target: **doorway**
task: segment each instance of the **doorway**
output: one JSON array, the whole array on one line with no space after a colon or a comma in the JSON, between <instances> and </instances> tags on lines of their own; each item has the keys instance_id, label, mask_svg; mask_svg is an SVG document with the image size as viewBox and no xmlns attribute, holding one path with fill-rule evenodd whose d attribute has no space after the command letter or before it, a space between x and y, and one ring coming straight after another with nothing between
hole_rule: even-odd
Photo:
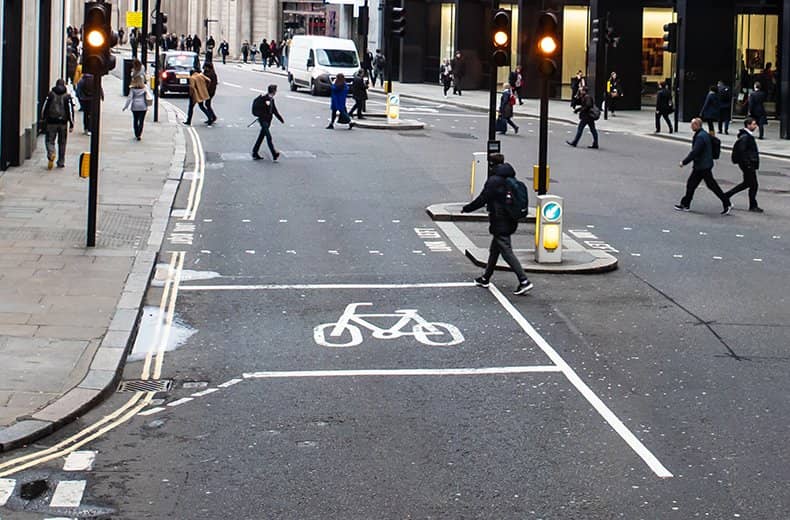
<instances>
[{"instance_id":1,"label":"doorway","mask_svg":"<svg viewBox=\"0 0 790 520\"><path fill-rule=\"evenodd\" d=\"M769 116L775 116L777 112L778 84L778 78L776 72L779 44L779 14L737 14L736 19L736 66L735 89L736 95L734 111L735 115L746 115L748 108L748 94L753 91L755 82L759 82L763 91L767 94L765 108Z\"/></svg>"}]
</instances>

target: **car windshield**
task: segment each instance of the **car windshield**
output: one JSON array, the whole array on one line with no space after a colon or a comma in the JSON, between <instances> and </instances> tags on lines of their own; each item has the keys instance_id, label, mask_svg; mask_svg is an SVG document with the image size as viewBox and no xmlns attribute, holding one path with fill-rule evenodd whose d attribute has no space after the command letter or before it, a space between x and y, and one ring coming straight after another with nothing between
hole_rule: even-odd
<instances>
[{"instance_id":1,"label":"car windshield","mask_svg":"<svg viewBox=\"0 0 790 520\"><path fill-rule=\"evenodd\" d=\"M193 68L194 64L194 56L184 55L177 55L173 56L168 56L166 64L166 68L171 69L189 69Z\"/></svg>"},{"instance_id":2,"label":"car windshield","mask_svg":"<svg viewBox=\"0 0 790 520\"><path fill-rule=\"evenodd\" d=\"M318 49L316 53L317 55L318 64L325 66L350 68L359 66L359 64L356 53L351 50L323 49Z\"/></svg>"}]
</instances>

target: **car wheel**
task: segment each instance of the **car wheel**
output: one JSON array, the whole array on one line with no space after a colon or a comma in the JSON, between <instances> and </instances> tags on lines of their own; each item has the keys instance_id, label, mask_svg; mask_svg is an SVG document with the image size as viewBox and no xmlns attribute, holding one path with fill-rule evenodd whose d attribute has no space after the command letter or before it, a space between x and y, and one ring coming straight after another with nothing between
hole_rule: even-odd
<instances>
[{"instance_id":1,"label":"car wheel","mask_svg":"<svg viewBox=\"0 0 790 520\"><path fill-rule=\"evenodd\" d=\"M159 96L160 98L164 98L166 97L166 93L165 89L160 86L159 91Z\"/></svg>"},{"instance_id":2,"label":"car wheel","mask_svg":"<svg viewBox=\"0 0 790 520\"><path fill-rule=\"evenodd\" d=\"M311 80L310 85L310 94L313 96L317 96L318 94L317 86L316 85L314 80Z\"/></svg>"},{"instance_id":3,"label":"car wheel","mask_svg":"<svg viewBox=\"0 0 790 520\"><path fill-rule=\"evenodd\" d=\"M289 83L290 91L295 92L297 91L297 85L296 85L294 80L292 76L290 79L289 77Z\"/></svg>"}]
</instances>

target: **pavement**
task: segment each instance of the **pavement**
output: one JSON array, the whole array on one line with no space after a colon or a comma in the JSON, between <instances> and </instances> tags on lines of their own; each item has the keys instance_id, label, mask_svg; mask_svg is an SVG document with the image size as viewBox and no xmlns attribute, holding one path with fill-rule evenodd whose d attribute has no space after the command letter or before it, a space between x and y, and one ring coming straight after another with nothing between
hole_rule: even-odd
<instances>
[{"instance_id":1,"label":"pavement","mask_svg":"<svg viewBox=\"0 0 790 520\"><path fill-rule=\"evenodd\" d=\"M75 131L68 136L66 168L48 171L43 135L33 157L21 166L7 171L0 178L0 452L16 448L45 435L73 419L114 389L139 318L141 303L162 242L172 202L182 175L185 152L184 134L167 104L161 105L159 124L155 124L150 110L141 142L133 140L131 114L122 110L121 81L111 76L105 78L96 248L85 247L88 181L77 176L79 155L90 148L90 138L82 133L81 114L77 113Z\"/></svg>"}]
</instances>

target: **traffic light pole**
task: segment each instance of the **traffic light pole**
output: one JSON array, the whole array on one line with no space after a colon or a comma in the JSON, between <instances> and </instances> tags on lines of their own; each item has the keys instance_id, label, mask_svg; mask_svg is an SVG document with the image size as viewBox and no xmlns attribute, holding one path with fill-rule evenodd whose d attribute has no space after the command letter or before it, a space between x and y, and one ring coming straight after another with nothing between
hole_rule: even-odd
<instances>
[{"instance_id":1,"label":"traffic light pole","mask_svg":"<svg viewBox=\"0 0 790 520\"><path fill-rule=\"evenodd\" d=\"M159 110L159 62L161 27L159 23L160 22L159 18L161 6L161 0L156 0L154 18L156 21L159 29L155 34L154 78L154 104L153 122L158 122Z\"/></svg>"},{"instance_id":2,"label":"traffic light pole","mask_svg":"<svg viewBox=\"0 0 790 520\"><path fill-rule=\"evenodd\" d=\"M547 192L547 158L548 136L548 111L549 107L548 90L549 82L547 77L542 77L541 82L540 113L539 122L539 146L538 169L538 195L545 195Z\"/></svg>"},{"instance_id":3,"label":"traffic light pole","mask_svg":"<svg viewBox=\"0 0 790 520\"><path fill-rule=\"evenodd\" d=\"M96 231L98 188L98 175L100 132L101 108L102 75L97 74L93 76L94 80L94 98L92 102L91 113L91 140L90 147L89 180L88 206L87 219L87 247L95 247L96 241Z\"/></svg>"}]
</instances>

